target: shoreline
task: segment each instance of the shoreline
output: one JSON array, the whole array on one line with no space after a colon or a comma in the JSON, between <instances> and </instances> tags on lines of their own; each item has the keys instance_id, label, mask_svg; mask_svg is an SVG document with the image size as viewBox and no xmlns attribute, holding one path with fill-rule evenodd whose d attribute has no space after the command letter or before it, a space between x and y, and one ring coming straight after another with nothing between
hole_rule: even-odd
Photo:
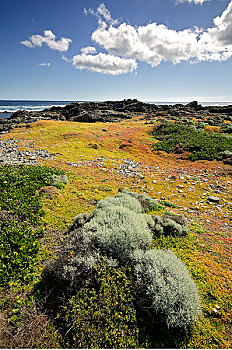
<instances>
[{"instance_id":1,"label":"shoreline","mask_svg":"<svg viewBox=\"0 0 232 350\"><path fill-rule=\"evenodd\" d=\"M19 111L25 111L29 112L38 113L45 109L49 109L53 107L65 107L70 104L75 103L85 104L88 103L96 103L94 104L112 102L110 101L57 101L35 100L0 100L0 118L10 118L11 115ZM187 102L179 101L141 101L141 103L146 104L162 107L160 106L173 106L177 105L186 106L190 103ZM203 107L227 107L232 106L232 102L220 102L214 101L216 102L197 102ZM114 102L119 102L117 101L111 101Z\"/></svg>"}]
</instances>

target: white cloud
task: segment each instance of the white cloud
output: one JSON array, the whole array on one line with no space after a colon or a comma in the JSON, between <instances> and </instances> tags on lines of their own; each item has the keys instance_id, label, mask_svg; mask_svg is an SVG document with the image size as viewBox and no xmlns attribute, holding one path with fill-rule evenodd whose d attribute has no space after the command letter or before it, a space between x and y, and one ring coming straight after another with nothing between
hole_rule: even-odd
<instances>
[{"instance_id":1,"label":"white cloud","mask_svg":"<svg viewBox=\"0 0 232 350\"><path fill-rule=\"evenodd\" d=\"M69 45L72 41L71 39L62 37L60 40L56 40L56 36L53 34L51 30L45 30L44 32L44 36L40 35L31 35L30 40L22 41L20 43L30 48L40 47L44 44L45 44L51 49L61 51L67 51L69 47Z\"/></svg>"},{"instance_id":2,"label":"white cloud","mask_svg":"<svg viewBox=\"0 0 232 350\"><path fill-rule=\"evenodd\" d=\"M101 25L105 26L105 21L110 24L112 25L116 25L118 22L117 18L116 20L114 20L112 19L110 11L105 7L104 3L101 3L95 12L93 9L89 9L88 11L85 9L84 10L85 15L89 10L89 14L90 13L98 18L99 25Z\"/></svg>"},{"instance_id":3,"label":"white cloud","mask_svg":"<svg viewBox=\"0 0 232 350\"><path fill-rule=\"evenodd\" d=\"M176 3L183 3L188 2L189 3L193 3L197 5L197 4L201 4L201 6L204 2L209 1L211 0L176 0Z\"/></svg>"},{"instance_id":4,"label":"white cloud","mask_svg":"<svg viewBox=\"0 0 232 350\"><path fill-rule=\"evenodd\" d=\"M116 75L124 73L133 72L137 67L137 62L133 59L126 59L107 54L101 53L97 55L87 55L83 53L73 57L73 64L76 69L85 69L96 72L105 74Z\"/></svg>"},{"instance_id":5,"label":"white cloud","mask_svg":"<svg viewBox=\"0 0 232 350\"><path fill-rule=\"evenodd\" d=\"M46 66L50 67L51 64L49 63L41 63L38 65L42 66Z\"/></svg>"},{"instance_id":6,"label":"white cloud","mask_svg":"<svg viewBox=\"0 0 232 350\"><path fill-rule=\"evenodd\" d=\"M100 25L92 34L91 39L104 48L109 54L120 56L124 58L142 61L147 63L154 67L158 65L163 61L170 61L176 64L182 61L187 61L194 62L215 60L220 61L226 60L232 56L232 0L225 11L219 16L214 19L214 27L208 29L204 31L197 28L178 31L169 28L163 24L151 23L143 26L135 27L129 24L123 23L118 26L108 25ZM199 2L201 0L194 0Z\"/></svg>"},{"instance_id":7,"label":"white cloud","mask_svg":"<svg viewBox=\"0 0 232 350\"><path fill-rule=\"evenodd\" d=\"M76 55L71 59L69 59L63 55L62 59L68 62L72 62L76 69L85 69L96 72L114 75L136 71L138 65L137 61L145 62L153 67L157 66L164 61L169 61L175 64L184 61L195 63L203 61L224 61L232 57L232 0L220 16L214 18L214 25L206 30L195 28L191 29L189 28L179 31L171 29L167 26L153 22L146 25L137 27L124 23L119 25L112 19L111 14L102 3L95 12L92 8L88 10L84 9L85 14L90 13L94 14L98 19L98 28L91 34L91 39L105 50L106 53L101 53L97 54L96 48L92 46L83 47L80 54ZM52 49L62 51L68 50L71 39L65 38L58 40L51 30L45 30L43 35L32 35L29 40L20 43L30 48L39 47L45 44ZM177 0L180 2L189 1L187 2L203 3L205 0Z\"/></svg>"},{"instance_id":8,"label":"white cloud","mask_svg":"<svg viewBox=\"0 0 232 350\"><path fill-rule=\"evenodd\" d=\"M97 48L93 47L87 46L89 47L85 47L81 49L81 52L84 54L95 54L96 53L96 49Z\"/></svg>"},{"instance_id":9,"label":"white cloud","mask_svg":"<svg viewBox=\"0 0 232 350\"><path fill-rule=\"evenodd\" d=\"M210 28L202 34L199 40L200 52L199 57L198 55L198 60L202 61L213 60L222 61L226 60L232 56L232 1L231 1L221 16L216 17L214 20L215 27Z\"/></svg>"},{"instance_id":10,"label":"white cloud","mask_svg":"<svg viewBox=\"0 0 232 350\"><path fill-rule=\"evenodd\" d=\"M61 57L64 61L68 62L72 62L72 60L68 59L66 56L62 55Z\"/></svg>"},{"instance_id":11,"label":"white cloud","mask_svg":"<svg viewBox=\"0 0 232 350\"><path fill-rule=\"evenodd\" d=\"M99 27L92 35L92 40L106 49L109 53L146 62L154 67L160 64L164 60L168 60L177 63L183 60L187 60L191 57L196 55L197 51L197 40L198 32L188 29L181 31L172 30L163 25L159 25L155 23L151 23L147 25L136 28L130 25L124 23L117 27L110 26L109 28L105 28Z\"/></svg>"}]
</instances>

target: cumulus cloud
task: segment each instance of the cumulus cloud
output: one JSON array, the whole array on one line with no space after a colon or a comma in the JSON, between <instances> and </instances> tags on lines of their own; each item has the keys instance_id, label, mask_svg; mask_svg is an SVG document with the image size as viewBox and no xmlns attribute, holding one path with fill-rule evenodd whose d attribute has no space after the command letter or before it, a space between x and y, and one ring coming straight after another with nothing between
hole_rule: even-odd
<instances>
[{"instance_id":1,"label":"cumulus cloud","mask_svg":"<svg viewBox=\"0 0 232 350\"><path fill-rule=\"evenodd\" d=\"M213 28L209 28L207 31L203 32L199 40L200 52L199 57L198 55L198 60L202 61L211 60L216 60L221 61L226 60L232 56L232 1L231 1L221 16L215 17L214 22L215 26Z\"/></svg>"},{"instance_id":2,"label":"cumulus cloud","mask_svg":"<svg viewBox=\"0 0 232 350\"><path fill-rule=\"evenodd\" d=\"M46 66L50 67L51 64L49 63L41 63L38 65L42 66Z\"/></svg>"},{"instance_id":3,"label":"cumulus cloud","mask_svg":"<svg viewBox=\"0 0 232 350\"><path fill-rule=\"evenodd\" d=\"M124 73L133 72L137 67L137 62L133 59L126 59L118 57L108 54L100 53L97 55L87 55L83 53L82 54L74 56L72 62L76 69L82 69L80 70L86 69L91 71L105 74L116 75Z\"/></svg>"},{"instance_id":4,"label":"cumulus cloud","mask_svg":"<svg viewBox=\"0 0 232 350\"><path fill-rule=\"evenodd\" d=\"M201 4L201 6L204 2L209 1L211 0L176 0L176 3L183 3L188 2L189 3L193 3L197 5L197 4Z\"/></svg>"},{"instance_id":5,"label":"cumulus cloud","mask_svg":"<svg viewBox=\"0 0 232 350\"><path fill-rule=\"evenodd\" d=\"M135 27L126 23L115 26L111 24L106 26L99 25L97 29L92 34L91 39L105 49L110 55L117 55L124 58L137 60L145 62L154 67L158 65L163 61L170 61L176 64L182 61L196 62L210 60L208 61L216 60L221 61L226 60L232 56L232 0L225 11L219 16L214 19L214 27L208 29L204 31L197 28L178 31L171 29L164 25L153 22L143 26ZM201 0L194 0L199 2Z\"/></svg>"},{"instance_id":6,"label":"cumulus cloud","mask_svg":"<svg viewBox=\"0 0 232 350\"><path fill-rule=\"evenodd\" d=\"M142 26L135 26L125 23L118 24L118 21L113 20L110 12L102 3L95 12L93 9L84 10L85 14L91 13L98 18L98 28L94 30L91 36L92 41L103 48L104 52L97 53L96 48L92 46L82 47L80 54L75 55L72 59L62 56L62 59L73 64L76 69L85 69L96 72L114 75L136 71L139 61L145 62L155 68L164 61L172 62L175 64L185 61L192 63L204 61L224 61L232 57L232 0L222 14L214 18L214 26L205 30L197 28L188 28L180 31L172 29L165 25L153 22ZM58 40L51 30L45 30L43 35L32 35L29 40L20 43L30 48L39 47L45 44L52 49L62 51L68 50L71 39L65 38ZM176 0L180 2L189 2L202 3L208 0Z\"/></svg>"},{"instance_id":7,"label":"cumulus cloud","mask_svg":"<svg viewBox=\"0 0 232 350\"><path fill-rule=\"evenodd\" d=\"M41 47L42 47L43 44L47 45L50 49L61 51L67 51L69 47L69 45L72 41L71 39L62 37L60 40L56 40L56 37L51 30L45 30L44 32L44 36L40 35L31 35L30 40L22 41L20 43L30 48Z\"/></svg>"},{"instance_id":8,"label":"cumulus cloud","mask_svg":"<svg viewBox=\"0 0 232 350\"><path fill-rule=\"evenodd\" d=\"M89 47L85 47L81 49L81 52L84 54L95 54L96 53L96 49L97 48L93 47L87 46Z\"/></svg>"},{"instance_id":9,"label":"cumulus cloud","mask_svg":"<svg viewBox=\"0 0 232 350\"><path fill-rule=\"evenodd\" d=\"M188 29L181 31L177 31L169 29L164 25L159 25L155 23L151 23L145 26L140 26L136 28L123 22L118 28L111 26L108 28L99 27L92 35L92 40L106 49L109 53L146 62L154 67L160 64L164 60L168 60L177 63L183 60L187 60L191 57L196 55L197 51L197 40L198 32Z\"/></svg>"}]
</instances>

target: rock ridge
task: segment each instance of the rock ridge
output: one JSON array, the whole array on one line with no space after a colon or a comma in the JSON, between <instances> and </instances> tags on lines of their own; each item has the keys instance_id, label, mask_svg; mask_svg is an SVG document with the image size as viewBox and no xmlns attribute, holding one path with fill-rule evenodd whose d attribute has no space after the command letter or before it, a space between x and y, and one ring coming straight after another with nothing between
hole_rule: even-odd
<instances>
[{"instance_id":1,"label":"rock ridge","mask_svg":"<svg viewBox=\"0 0 232 350\"><path fill-rule=\"evenodd\" d=\"M136 99L125 99L121 101L89 102L74 102L63 107L55 106L35 113L24 110L21 110L14 112L9 119L0 118L0 134L10 131L10 129L14 129L18 124L23 123L29 126L33 122L40 120L57 120L94 123L95 122L118 122L123 120L130 119L134 116L138 116L144 114L144 119L151 119L157 117L173 118L176 119L187 118L209 119L212 121L211 125L214 125L214 120L217 125L223 124L224 120L228 120L232 121L232 105L224 106L202 106L197 101L193 101L185 105L181 104L169 105L158 105L139 101Z\"/></svg>"}]
</instances>

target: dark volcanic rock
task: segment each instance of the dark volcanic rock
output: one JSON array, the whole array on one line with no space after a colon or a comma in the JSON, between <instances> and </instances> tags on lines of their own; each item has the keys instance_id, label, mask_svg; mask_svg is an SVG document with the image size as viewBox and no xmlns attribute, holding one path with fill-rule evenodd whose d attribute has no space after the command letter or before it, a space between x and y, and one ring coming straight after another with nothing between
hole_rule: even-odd
<instances>
[{"instance_id":1,"label":"dark volcanic rock","mask_svg":"<svg viewBox=\"0 0 232 350\"><path fill-rule=\"evenodd\" d=\"M197 101L193 101L189 103L184 107L196 109L198 108L198 102Z\"/></svg>"},{"instance_id":2,"label":"dark volcanic rock","mask_svg":"<svg viewBox=\"0 0 232 350\"><path fill-rule=\"evenodd\" d=\"M144 118L149 119L153 119L156 117L173 118L178 122L185 122L193 117L204 120L208 118L207 122L211 125L223 125L224 120L230 120L232 113L232 105L226 106L210 106L202 107L197 101L193 101L185 105L181 104L169 105L157 105L148 103L144 103L135 99L125 99L121 101L89 102L75 102L62 107L56 107L54 106L36 113L30 112L24 110L13 113L9 119L0 118L0 133L7 132L17 126L17 124L22 123L28 125L33 122L42 119L63 120L81 122L87 122L91 123L96 122L115 122L141 115L141 112L145 114Z\"/></svg>"}]
</instances>

